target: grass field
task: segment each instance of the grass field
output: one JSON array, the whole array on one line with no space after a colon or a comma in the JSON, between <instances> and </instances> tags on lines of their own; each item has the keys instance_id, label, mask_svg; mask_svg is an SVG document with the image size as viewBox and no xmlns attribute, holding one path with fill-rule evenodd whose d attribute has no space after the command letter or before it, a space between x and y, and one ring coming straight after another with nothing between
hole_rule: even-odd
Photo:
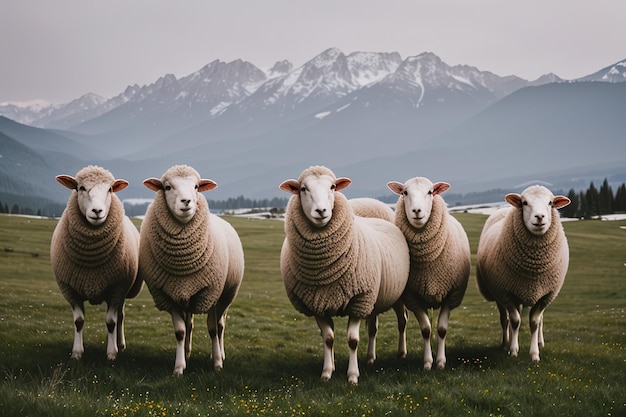
<instances>
[{"instance_id":1,"label":"grass field","mask_svg":"<svg viewBox=\"0 0 626 417\"><path fill-rule=\"evenodd\" d=\"M175 343L170 316L155 309L147 288L126 306L126 335L128 346L115 363L107 362L104 306L87 306L85 332L85 356L79 361L69 359L73 337L72 313L56 286L49 262L49 241L56 221L1 215L0 224L0 416L218 416L260 415L424 416L626 416L626 230L619 229L625 222L582 221L565 223L571 254L570 270L560 295L545 312L545 345L538 366L530 362L527 314L523 315L519 358L509 358L499 346L500 332L496 307L477 294L473 271L463 305L452 312L447 343L448 366L445 370L422 371L422 344L417 321L412 316L408 327L409 353L407 359L396 359L396 320L392 312L382 315L378 341L378 360L374 366L365 366L366 338L363 326L359 351L361 375L358 386L349 385L346 380L348 350L345 341L346 319L336 319L336 371L331 382L321 382L322 346L315 320L298 314L287 300L279 271L279 254L284 232L280 221L228 218L241 235L246 255L246 271L241 290L231 308L226 329L226 359L223 371L216 374L210 366L210 343L203 316L197 317L192 357L182 378L172 377ZM469 236L474 256L484 215L458 214Z\"/></svg>"}]
</instances>

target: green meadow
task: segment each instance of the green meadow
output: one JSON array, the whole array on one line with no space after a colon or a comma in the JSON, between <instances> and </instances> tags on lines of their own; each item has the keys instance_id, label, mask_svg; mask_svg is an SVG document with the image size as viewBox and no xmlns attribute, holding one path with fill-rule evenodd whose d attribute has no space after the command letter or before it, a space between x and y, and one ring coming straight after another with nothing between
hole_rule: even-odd
<instances>
[{"instance_id":1,"label":"green meadow","mask_svg":"<svg viewBox=\"0 0 626 417\"><path fill-rule=\"evenodd\" d=\"M322 344L315 321L296 312L286 297L279 270L279 255L284 233L282 221L227 218L240 233L246 256L246 271L240 292L230 310L225 335L226 359L222 372L213 371L210 360L210 342L204 316L197 316L193 350L183 377L173 377L175 342L170 316L156 309L147 288L126 304L126 348L114 363L106 360L105 306L86 306L85 353L80 361L70 359L73 337L72 312L57 288L50 265L49 242L56 220L0 215L0 414L4 416L314 416L326 415L353 416L626 416L626 247L626 221L606 222L591 220L564 223L571 254L569 273L560 295L544 314L545 347L541 351L541 363L533 364L530 359L527 311L523 314L519 358L508 357L500 346L500 328L496 306L483 300L476 288L473 270L463 304L452 312L447 341L447 369L427 371L422 370L422 343L417 320L411 316L408 329L409 355L404 360L396 357L397 330L393 312L381 315L376 364L368 367L365 362L367 338L363 324L359 352L361 374L358 386L347 384L346 318L336 318L336 370L331 381L321 382ZM474 256L485 216L465 213L456 215L468 232Z\"/></svg>"}]
</instances>

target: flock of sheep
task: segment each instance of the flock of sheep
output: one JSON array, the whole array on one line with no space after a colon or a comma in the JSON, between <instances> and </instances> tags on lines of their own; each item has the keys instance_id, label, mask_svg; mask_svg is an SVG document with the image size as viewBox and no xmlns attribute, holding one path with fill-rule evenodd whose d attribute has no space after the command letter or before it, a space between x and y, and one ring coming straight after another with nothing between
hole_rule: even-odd
<instances>
[{"instance_id":1,"label":"flock of sheep","mask_svg":"<svg viewBox=\"0 0 626 417\"><path fill-rule=\"evenodd\" d=\"M398 320L398 356L407 355L406 339L407 311L412 311L418 320L424 343L424 369L446 367L445 341L450 312L462 303L470 273L470 245L462 225L449 214L441 195L451 186L416 176L403 183L392 181L386 185L399 196L395 211L376 199L362 198L349 200L339 191L349 186L352 180L337 176L323 165L305 169L298 178L282 182L279 188L292 194L285 215L285 236L280 256L280 269L287 296L297 311L315 318L323 340L323 380L330 379L334 370L334 316L348 316L347 340L349 348L348 382L358 384L359 372L357 352L361 319L366 321L368 334L367 364L375 362L378 315L393 308ZM176 341L174 375L182 375L191 351L194 314L206 314L214 369L222 370L224 358L224 333L227 311L239 291L244 272L244 252L237 231L226 221L211 213L202 192L218 187L214 180L202 179L194 167L175 165L158 178L146 178L144 185L157 193L138 231L126 215L116 192L128 187L128 181L117 179L102 167L88 166L73 176L59 175L57 181L73 191L51 240L51 263L60 290L73 309L74 327L73 358L79 359L84 352L82 332L84 325L84 303L106 304L107 358L113 361L124 347L124 300L137 296L146 282L157 309L171 313ZM557 210L570 203L566 196L555 196L544 186L531 186L519 194L508 194L504 199L512 206L497 211L485 222L478 246L476 272L478 289L487 300L497 302L502 328L502 343L511 356L517 356L522 307L530 307L530 355L533 362L539 362L539 347L543 345L543 312L559 293L568 268L569 250ZM433 359L429 309L440 309L437 324L437 352Z\"/></svg>"}]
</instances>

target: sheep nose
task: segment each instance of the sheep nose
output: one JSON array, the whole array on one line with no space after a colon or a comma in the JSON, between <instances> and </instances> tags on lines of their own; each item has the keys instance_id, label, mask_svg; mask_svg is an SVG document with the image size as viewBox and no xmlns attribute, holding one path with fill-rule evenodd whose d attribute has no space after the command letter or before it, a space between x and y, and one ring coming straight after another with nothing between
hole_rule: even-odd
<instances>
[{"instance_id":1,"label":"sheep nose","mask_svg":"<svg viewBox=\"0 0 626 417\"><path fill-rule=\"evenodd\" d=\"M99 215L101 212L102 214L103 209L99 209L93 208L92 211L94 214Z\"/></svg>"},{"instance_id":2,"label":"sheep nose","mask_svg":"<svg viewBox=\"0 0 626 417\"><path fill-rule=\"evenodd\" d=\"M324 208L322 209L317 209L315 210L318 214L323 215L326 211L326 209Z\"/></svg>"},{"instance_id":3,"label":"sheep nose","mask_svg":"<svg viewBox=\"0 0 626 417\"><path fill-rule=\"evenodd\" d=\"M420 209L413 209L412 211L417 214L417 213L421 213L422 210Z\"/></svg>"},{"instance_id":4,"label":"sheep nose","mask_svg":"<svg viewBox=\"0 0 626 417\"><path fill-rule=\"evenodd\" d=\"M189 199L181 199L181 202L186 206L188 206L190 204L191 200Z\"/></svg>"}]
</instances>

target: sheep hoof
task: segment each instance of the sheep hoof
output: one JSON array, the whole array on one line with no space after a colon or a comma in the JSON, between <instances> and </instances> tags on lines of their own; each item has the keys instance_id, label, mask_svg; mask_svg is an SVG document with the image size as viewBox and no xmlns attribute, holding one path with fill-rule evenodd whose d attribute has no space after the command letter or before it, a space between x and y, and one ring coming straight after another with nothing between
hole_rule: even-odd
<instances>
[{"instance_id":1,"label":"sheep hoof","mask_svg":"<svg viewBox=\"0 0 626 417\"><path fill-rule=\"evenodd\" d=\"M424 365L423 369L427 371L430 371L432 367L432 362L425 362Z\"/></svg>"},{"instance_id":2,"label":"sheep hoof","mask_svg":"<svg viewBox=\"0 0 626 417\"><path fill-rule=\"evenodd\" d=\"M355 386L358 385L358 378L357 376L353 376L348 378L348 383Z\"/></svg>"},{"instance_id":3,"label":"sheep hoof","mask_svg":"<svg viewBox=\"0 0 626 417\"><path fill-rule=\"evenodd\" d=\"M321 375L321 380L324 381L329 381L331 379L332 373L328 371L323 371Z\"/></svg>"},{"instance_id":4,"label":"sheep hoof","mask_svg":"<svg viewBox=\"0 0 626 417\"><path fill-rule=\"evenodd\" d=\"M184 366L178 366L174 368L173 372L173 376L182 376L185 368Z\"/></svg>"},{"instance_id":5,"label":"sheep hoof","mask_svg":"<svg viewBox=\"0 0 626 417\"><path fill-rule=\"evenodd\" d=\"M113 353L109 353L111 354L107 354L107 360L111 361L115 361L117 357L117 354Z\"/></svg>"},{"instance_id":6,"label":"sheep hoof","mask_svg":"<svg viewBox=\"0 0 626 417\"><path fill-rule=\"evenodd\" d=\"M82 357L83 352L72 352L71 357L73 359L80 360Z\"/></svg>"},{"instance_id":7,"label":"sheep hoof","mask_svg":"<svg viewBox=\"0 0 626 417\"><path fill-rule=\"evenodd\" d=\"M397 357L401 359L405 359L407 355L407 351L399 351L397 355Z\"/></svg>"},{"instance_id":8,"label":"sheep hoof","mask_svg":"<svg viewBox=\"0 0 626 417\"><path fill-rule=\"evenodd\" d=\"M541 361L540 360L539 354L532 354L531 357L532 362L536 364L537 364Z\"/></svg>"},{"instance_id":9,"label":"sheep hoof","mask_svg":"<svg viewBox=\"0 0 626 417\"><path fill-rule=\"evenodd\" d=\"M445 369L446 362L444 361L438 361L437 364L437 369L441 370Z\"/></svg>"},{"instance_id":10,"label":"sheep hoof","mask_svg":"<svg viewBox=\"0 0 626 417\"><path fill-rule=\"evenodd\" d=\"M214 367L214 371L217 372L221 372L223 370L223 366L221 365L215 365Z\"/></svg>"},{"instance_id":11,"label":"sheep hoof","mask_svg":"<svg viewBox=\"0 0 626 417\"><path fill-rule=\"evenodd\" d=\"M375 362L376 358L374 357L370 357L368 358L367 359L367 365L373 365Z\"/></svg>"}]
</instances>

